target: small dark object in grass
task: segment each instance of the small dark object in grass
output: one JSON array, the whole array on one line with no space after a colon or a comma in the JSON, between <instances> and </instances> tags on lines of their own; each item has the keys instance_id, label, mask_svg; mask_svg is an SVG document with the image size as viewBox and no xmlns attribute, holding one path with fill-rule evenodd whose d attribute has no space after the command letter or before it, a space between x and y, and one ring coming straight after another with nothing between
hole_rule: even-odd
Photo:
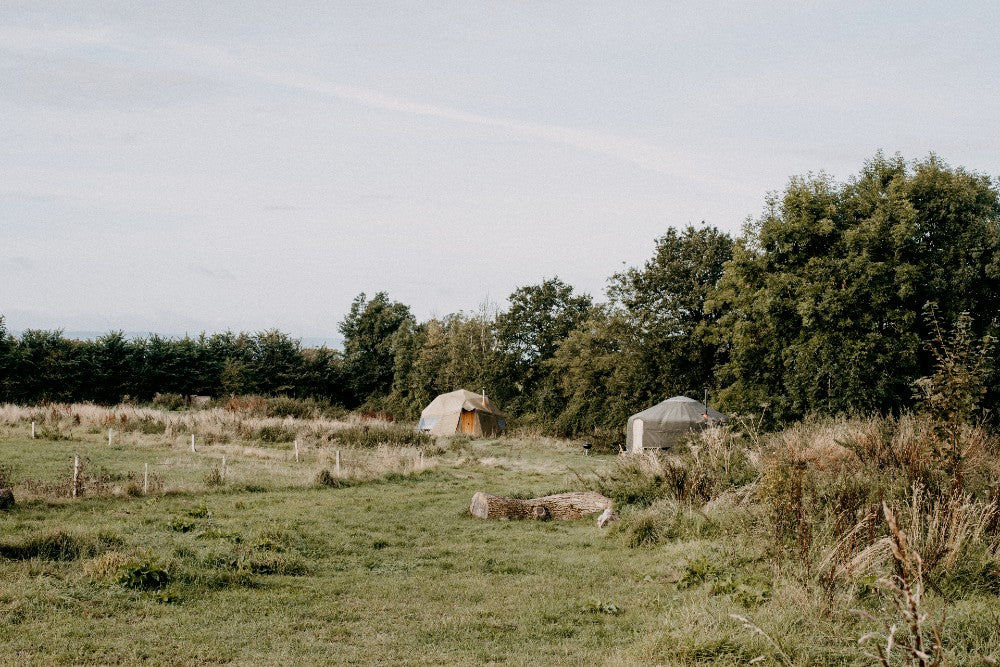
<instances>
[{"instance_id":1,"label":"small dark object in grass","mask_svg":"<svg viewBox=\"0 0 1000 667\"><path fill-rule=\"evenodd\" d=\"M341 488L349 486L349 483L344 479L336 476L327 469L323 468L317 475L316 482L321 485L333 488Z\"/></svg>"},{"instance_id":2,"label":"small dark object in grass","mask_svg":"<svg viewBox=\"0 0 1000 667\"><path fill-rule=\"evenodd\" d=\"M168 523L168 527L173 531L185 533L192 531L196 527L196 523L192 520L181 517L175 517Z\"/></svg>"},{"instance_id":3,"label":"small dark object in grass","mask_svg":"<svg viewBox=\"0 0 1000 667\"><path fill-rule=\"evenodd\" d=\"M5 488L0 490L0 509L5 510L12 508L15 504L14 496L11 489Z\"/></svg>"},{"instance_id":4,"label":"small dark object in grass","mask_svg":"<svg viewBox=\"0 0 1000 667\"><path fill-rule=\"evenodd\" d=\"M170 574L158 565L148 560L134 563L123 571L118 579L118 583L128 588L139 590L159 590L166 587L170 582Z\"/></svg>"}]
</instances>

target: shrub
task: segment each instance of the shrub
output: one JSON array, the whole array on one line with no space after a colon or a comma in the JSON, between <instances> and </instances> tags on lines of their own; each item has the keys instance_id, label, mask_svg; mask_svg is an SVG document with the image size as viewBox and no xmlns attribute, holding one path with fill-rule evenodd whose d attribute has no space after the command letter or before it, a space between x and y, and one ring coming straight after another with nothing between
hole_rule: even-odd
<instances>
[{"instance_id":1,"label":"shrub","mask_svg":"<svg viewBox=\"0 0 1000 667\"><path fill-rule=\"evenodd\" d=\"M276 397L266 400L266 416L283 418L290 417L301 419L311 419L320 416L330 404L322 404L314 399L302 399L287 397Z\"/></svg>"},{"instance_id":2,"label":"shrub","mask_svg":"<svg viewBox=\"0 0 1000 667\"><path fill-rule=\"evenodd\" d=\"M184 517L175 517L168 522L168 526L171 530L184 533L192 531L197 525L195 521Z\"/></svg>"},{"instance_id":3,"label":"shrub","mask_svg":"<svg viewBox=\"0 0 1000 667\"><path fill-rule=\"evenodd\" d=\"M224 485L225 481L220 468L216 467L207 472L204 481L207 487L219 487Z\"/></svg>"},{"instance_id":4,"label":"shrub","mask_svg":"<svg viewBox=\"0 0 1000 667\"><path fill-rule=\"evenodd\" d=\"M270 425L261 427L256 431L255 436L259 441L270 443L279 443L292 442L296 437L296 431L292 429L279 425Z\"/></svg>"},{"instance_id":5,"label":"shrub","mask_svg":"<svg viewBox=\"0 0 1000 667\"><path fill-rule=\"evenodd\" d=\"M673 500L660 500L644 510L624 515L614 528L614 532L623 535L630 547L654 546L668 541L699 539L713 536L719 533L719 524L703 511Z\"/></svg>"},{"instance_id":6,"label":"shrub","mask_svg":"<svg viewBox=\"0 0 1000 667\"><path fill-rule=\"evenodd\" d=\"M184 396L178 393L156 393L153 398L152 403L155 407L171 411L181 410L187 406L187 402Z\"/></svg>"},{"instance_id":7,"label":"shrub","mask_svg":"<svg viewBox=\"0 0 1000 667\"><path fill-rule=\"evenodd\" d=\"M144 591L151 591L163 589L171 582L171 574L154 559L148 556L135 558L122 566L116 582L127 588Z\"/></svg>"},{"instance_id":8,"label":"shrub","mask_svg":"<svg viewBox=\"0 0 1000 667\"><path fill-rule=\"evenodd\" d=\"M190 509L186 512L187 516L194 518L208 518L212 514L207 508L207 506L203 503Z\"/></svg>"},{"instance_id":9,"label":"shrub","mask_svg":"<svg viewBox=\"0 0 1000 667\"><path fill-rule=\"evenodd\" d=\"M71 435L63 432L58 423L52 425L44 424L39 425L36 431L36 436L42 440L55 441L67 441L73 439Z\"/></svg>"},{"instance_id":10,"label":"shrub","mask_svg":"<svg viewBox=\"0 0 1000 667\"><path fill-rule=\"evenodd\" d=\"M327 469L325 468L320 470L316 477L316 483L322 486L325 486L333 488L342 488L350 485L347 479L336 476Z\"/></svg>"},{"instance_id":11,"label":"shrub","mask_svg":"<svg viewBox=\"0 0 1000 667\"><path fill-rule=\"evenodd\" d=\"M144 416L139 419L132 422L132 430L151 435L162 434L166 433L166 422L149 416Z\"/></svg>"},{"instance_id":12,"label":"shrub","mask_svg":"<svg viewBox=\"0 0 1000 667\"><path fill-rule=\"evenodd\" d=\"M343 446L353 446L361 448L375 448L381 445L406 446L427 446L434 443L434 437L407 427L393 425L389 426L379 426L363 425L342 429L333 433L332 439Z\"/></svg>"}]
</instances>

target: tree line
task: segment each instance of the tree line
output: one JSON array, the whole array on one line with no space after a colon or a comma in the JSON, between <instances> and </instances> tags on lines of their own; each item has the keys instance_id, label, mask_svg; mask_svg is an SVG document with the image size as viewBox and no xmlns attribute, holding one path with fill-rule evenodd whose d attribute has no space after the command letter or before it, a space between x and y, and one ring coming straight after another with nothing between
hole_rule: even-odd
<instances>
[{"instance_id":1,"label":"tree line","mask_svg":"<svg viewBox=\"0 0 1000 667\"><path fill-rule=\"evenodd\" d=\"M675 394L699 397L708 390L715 406L731 412L763 414L776 424L814 414L898 412L913 405L917 380L935 373L933 342L937 329L963 323L965 338L982 346L997 336L1000 307L1000 194L989 176L950 166L933 156L912 163L878 154L843 184L822 173L791 178L785 190L768 195L763 213L733 237L710 225L667 230L644 265L610 275L602 302L554 277L513 291L502 310L481 309L418 322L409 307L381 293L356 297L342 322L343 350L309 349L280 331L190 337L130 339L116 331L93 341L67 340L60 332L29 330L16 337L8 333L0 317L0 402L149 400L157 393L224 395L256 394L319 398L340 406L384 412L401 419L412 419L438 393L463 388L486 391L511 418L563 435L619 431L628 415ZM1000 370L990 357L986 362L984 387L996 388ZM996 391L984 403L996 405Z\"/></svg>"}]
</instances>

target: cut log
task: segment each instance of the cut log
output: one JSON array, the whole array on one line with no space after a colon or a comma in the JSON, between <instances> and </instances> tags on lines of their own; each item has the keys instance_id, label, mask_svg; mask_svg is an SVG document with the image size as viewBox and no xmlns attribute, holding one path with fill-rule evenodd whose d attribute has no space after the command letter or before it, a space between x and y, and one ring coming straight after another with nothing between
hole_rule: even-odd
<instances>
[{"instance_id":1,"label":"cut log","mask_svg":"<svg viewBox=\"0 0 1000 667\"><path fill-rule=\"evenodd\" d=\"M611 508L614 501L598 493L589 491L565 493L530 499L515 499L493 495L481 491L474 494L470 507L471 516L484 519L516 519L521 518L544 519L576 519Z\"/></svg>"}]
</instances>

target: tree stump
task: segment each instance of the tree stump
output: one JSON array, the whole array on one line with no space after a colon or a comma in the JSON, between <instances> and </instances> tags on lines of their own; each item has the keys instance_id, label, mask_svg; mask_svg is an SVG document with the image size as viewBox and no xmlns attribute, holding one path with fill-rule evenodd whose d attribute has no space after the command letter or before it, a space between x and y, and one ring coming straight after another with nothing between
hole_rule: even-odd
<instances>
[{"instance_id":1,"label":"tree stump","mask_svg":"<svg viewBox=\"0 0 1000 667\"><path fill-rule=\"evenodd\" d=\"M4 510L12 508L14 506L15 502L14 496L10 488L0 489L0 509Z\"/></svg>"},{"instance_id":2,"label":"tree stump","mask_svg":"<svg viewBox=\"0 0 1000 667\"><path fill-rule=\"evenodd\" d=\"M474 494L470 507L470 514L475 517L485 519L511 519L528 518L541 520L548 519L576 519L611 508L614 501L598 493L589 491L565 493L530 499L515 499L493 495L481 491Z\"/></svg>"}]
</instances>

